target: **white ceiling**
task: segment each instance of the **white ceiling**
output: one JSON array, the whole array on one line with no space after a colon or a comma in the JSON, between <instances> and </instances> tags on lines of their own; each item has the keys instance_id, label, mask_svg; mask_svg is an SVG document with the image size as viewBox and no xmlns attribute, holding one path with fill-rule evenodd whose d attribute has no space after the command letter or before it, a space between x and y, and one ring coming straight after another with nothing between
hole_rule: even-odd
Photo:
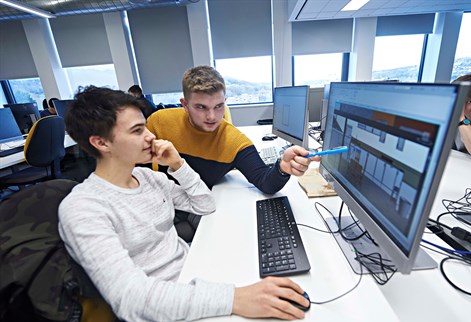
<instances>
[{"instance_id":1,"label":"white ceiling","mask_svg":"<svg viewBox=\"0 0 471 322\"><path fill-rule=\"evenodd\" d=\"M320 20L359 17L369 17L431 13L447 11L471 11L471 0L372 0L356 11L339 11L351 0L289 0L290 16L289 21Z\"/></svg>"}]
</instances>

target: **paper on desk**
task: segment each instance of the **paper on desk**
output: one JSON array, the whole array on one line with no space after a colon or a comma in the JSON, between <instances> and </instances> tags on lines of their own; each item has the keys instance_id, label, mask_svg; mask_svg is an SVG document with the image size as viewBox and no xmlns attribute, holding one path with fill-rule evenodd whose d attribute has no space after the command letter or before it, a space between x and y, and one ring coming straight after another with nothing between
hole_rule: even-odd
<instances>
[{"instance_id":1,"label":"paper on desk","mask_svg":"<svg viewBox=\"0 0 471 322\"><path fill-rule=\"evenodd\" d=\"M302 177L298 177L298 181L300 185L306 193L308 197L313 197L332 196L336 195L336 193L319 173L319 168L309 168Z\"/></svg>"}]
</instances>

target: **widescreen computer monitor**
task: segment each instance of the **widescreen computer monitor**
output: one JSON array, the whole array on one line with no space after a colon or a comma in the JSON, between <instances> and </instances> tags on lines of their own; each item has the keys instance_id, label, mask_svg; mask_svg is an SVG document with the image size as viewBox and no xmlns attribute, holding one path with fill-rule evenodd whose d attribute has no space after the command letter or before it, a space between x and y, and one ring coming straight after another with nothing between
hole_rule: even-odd
<instances>
[{"instance_id":1,"label":"widescreen computer monitor","mask_svg":"<svg viewBox=\"0 0 471 322\"><path fill-rule=\"evenodd\" d=\"M10 109L11 108L0 108L0 144L3 143L24 139L21 132Z\"/></svg>"},{"instance_id":2,"label":"widescreen computer monitor","mask_svg":"<svg viewBox=\"0 0 471 322\"><path fill-rule=\"evenodd\" d=\"M422 236L444 167L456 134L459 116L462 111L469 87L465 85L447 84L377 83L346 83L331 83L323 150L343 145L350 147L347 153L323 156L320 166L321 173L400 272L409 273L419 257L423 257L424 253L417 256Z\"/></svg>"},{"instance_id":3,"label":"widescreen computer monitor","mask_svg":"<svg viewBox=\"0 0 471 322\"><path fill-rule=\"evenodd\" d=\"M74 100L54 100L53 103L54 107L56 110L57 114L65 119L66 113L69 106Z\"/></svg>"},{"instance_id":4,"label":"widescreen computer monitor","mask_svg":"<svg viewBox=\"0 0 471 322\"><path fill-rule=\"evenodd\" d=\"M40 118L40 114L37 105L34 103L21 103L19 104L5 104L4 107L10 108L21 131L25 134L29 133L30 130L35 122Z\"/></svg>"},{"instance_id":5,"label":"widescreen computer monitor","mask_svg":"<svg viewBox=\"0 0 471 322\"><path fill-rule=\"evenodd\" d=\"M274 92L273 115L273 122L272 133L281 138L286 140L292 144L299 145L308 148L308 134L309 112L309 86L276 87Z\"/></svg>"},{"instance_id":6,"label":"widescreen computer monitor","mask_svg":"<svg viewBox=\"0 0 471 322\"><path fill-rule=\"evenodd\" d=\"M309 122L320 122L321 118L322 106L322 102L324 95L324 87L311 87L309 91Z\"/></svg>"}]
</instances>

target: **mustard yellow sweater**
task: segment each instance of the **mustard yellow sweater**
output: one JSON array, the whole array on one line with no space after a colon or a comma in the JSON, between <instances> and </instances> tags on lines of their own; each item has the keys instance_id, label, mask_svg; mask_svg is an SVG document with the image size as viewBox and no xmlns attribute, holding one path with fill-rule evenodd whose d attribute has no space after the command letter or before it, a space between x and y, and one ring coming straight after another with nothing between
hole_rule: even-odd
<instances>
[{"instance_id":1,"label":"mustard yellow sweater","mask_svg":"<svg viewBox=\"0 0 471 322\"><path fill-rule=\"evenodd\" d=\"M285 185L289 178L278 171L278 163L271 167L266 166L260 157L252 142L234 126L224 120L217 130L213 132L206 132L198 130L190 124L188 115L183 108L171 108L157 111L150 116L147 121L147 127L159 139L164 139L172 142L181 155L186 161L200 176L209 188L221 180L224 175L234 168L239 169L247 179L259 189L265 193L272 194L278 191ZM166 168L159 166L159 170L166 172Z\"/></svg>"}]
</instances>

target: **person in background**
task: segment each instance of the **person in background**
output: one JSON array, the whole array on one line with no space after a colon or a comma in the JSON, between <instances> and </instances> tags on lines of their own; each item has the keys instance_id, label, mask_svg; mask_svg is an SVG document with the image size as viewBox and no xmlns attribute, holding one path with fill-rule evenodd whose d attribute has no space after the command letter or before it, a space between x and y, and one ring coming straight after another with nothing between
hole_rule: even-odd
<instances>
[{"instance_id":1,"label":"person in background","mask_svg":"<svg viewBox=\"0 0 471 322\"><path fill-rule=\"evenodd\" d=\"M169 141L157 139L146 127L146 121L141 111L143 102L124 93L106 88L89 87L76 95L74 103L69 107L66 122L69 135L85 150L97 158L96 170L81 184L77 185L59 206L59 233L73 259L81 265L100 293L120 319L128 321L159 321L192 320L208 317L234 314L254 318L277 318L291 320L304 318L304 312L292 305L288 300L294 301L304 306L309 306L308 300L303 297L304 291L288 278L270 277L252 285L236 288L233 284L213 283L196 279L187 284L176 283L190 247L177 234L173 224L174 209L186 210L199 215L207 215L215 211L215 202L209 190ZM168 174L178 180L179 184L169 180L165 174L133 165L147 162L154 162L168 166Z\"/></svg>"},{"instance_id":2,"label":"person in background","mask_svg":"<svg viewBox=\"0 0 471 322\"><path fill-rule=\"evenodd\" d=\"M57 115L53 102L54 100L58 100L58 98L53 98L49 99L49 101L45 98L42 103L43 105L43 110L40 110L40 116L43 117L53 115Z\"/></svg>"},{"instance_id":3,"label":"person in background","mask_svg":"<svg viewBox=\"0 0 471 322\"><path fill-rule=\"evenodd\" d=\"M147 121L147 127L157 138L170 141L211 190L230 170L236 168L254 185L261 191L267 194L273 194L282 189L289 179L291 175L300 176L307 170L311 161L319 161L321 157L304 158L310 152L299 146L293 146L285 150L283 154L273 167L269 167L263 162L257 150L249 138L238 129L223 118L225 112L226 88L224 79L216 69L208 66L199 66L189 69L184 73L182 83L184 97L180 101L183 108L166 109L158 111L149 117ZM188 220L196 230L200 217L187 214L178 213L175 220ZM166 172L166 167L159 165L157 170ZM184 236L185 240L190 241L193 236Z\"/></svg>"},{"instance_id":4,"label":"person in background","mask_svg":"<svg viewBox=\"0 0 471 322\"><path fill-rule=\"evenodd\" d=\"M147 119L151 114L157 110L157 108L155 104L146 98L143 94L142 90L139 85L133 85L128 89L128 93L133 96L141 100L144 104L145 108L143 112L145 118Z\"/></svg>"},{"instance_id":5,"label":"person in background","mask_svg":"<svg viewBox=\"0 0 471 322\"><path fill-rule=\"evenodd\" d=\"M460 121L459 123L457 136L455 140L455 146L458 151L466 152L471 155L471 123L470 125L471 117L471 91L470 91L464 105L462 113L460 117ZM466 82L471 82L471 73L464 75L459 77L451 83Z\"/></svg>"}]
</instances>

